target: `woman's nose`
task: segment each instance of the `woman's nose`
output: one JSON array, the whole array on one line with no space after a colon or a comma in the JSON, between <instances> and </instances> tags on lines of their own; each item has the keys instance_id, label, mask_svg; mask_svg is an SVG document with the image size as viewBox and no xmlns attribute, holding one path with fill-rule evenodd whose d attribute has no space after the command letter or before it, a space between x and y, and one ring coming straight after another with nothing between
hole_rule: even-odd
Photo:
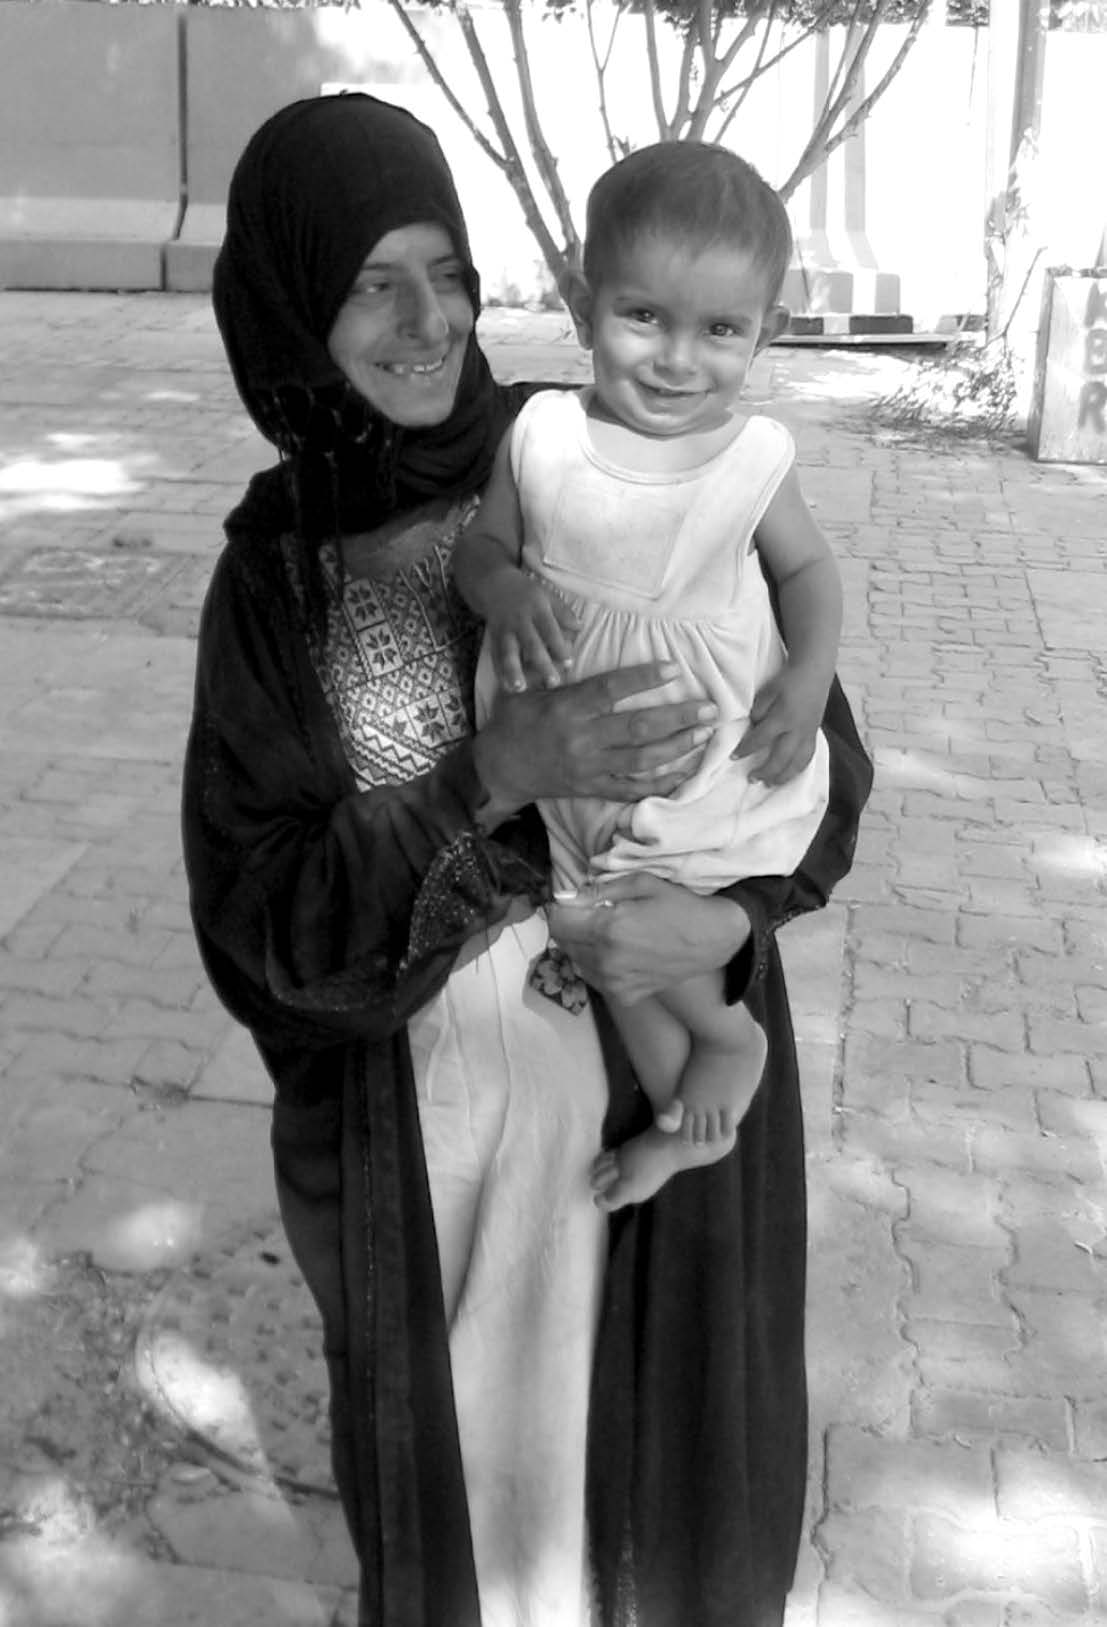
<instances>
[{"instance_id":1,"label":"woman's nose","mask_svg":"<svg viewBox=\"0 0 1107 1627\"><path fill-rule=\"evenodd\" d=\"M425 343L438 342L449 333L449 323L440 303L435 288L429 280L411 282L406 289L401 314L401 321L404 331Z\"/></svg>"}]
</instances>

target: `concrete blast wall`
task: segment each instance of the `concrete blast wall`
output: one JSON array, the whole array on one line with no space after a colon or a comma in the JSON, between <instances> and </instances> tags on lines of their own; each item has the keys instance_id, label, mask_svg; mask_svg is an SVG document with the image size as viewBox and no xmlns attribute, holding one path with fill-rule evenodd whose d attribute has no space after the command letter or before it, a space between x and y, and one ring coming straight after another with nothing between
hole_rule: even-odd
<instances>
[{"instance_id":1,"label":"concrete blast wall","mask_svg":"<svg viewBox=\"0 0 1107 1627\"><path fill-rule=\"evenodd\" d=\"M384 0L349 10L90 3L86 0L4 0L0 5L0 287L206 289L223 228L227 183L246 139L267 115L294 98L354 85L403 104L436 128L454 168L487 298L510 304L550 297L552 283L507 182L446 104ZM810 322L849 325L852 313L886 328L932 327L948 316L984 310L988 30L926 28L897 80L856 136L841 146L789 201L798 249L785 297ZM579 222L588 186L607 160L583 20L549 21L535 8L526 16L538 104ZM1096 244L1078 250L1080 204L1067 205L1086 152L1087 117L1107 67L1107 38L1050 36L1043 121L1044 217L1065 258L1092 257ZM726 137L777 185L787 177L809 132L819 88L833 72L837 41L823 35L793 52L755 87ZM635 144L657 138L644 85L640 18L626 16L617 36L609 86L613 124ZM412 12L465 106L483 108L471 65L448 13ZM474 11L495 79L519 125L510 44L495 4ZM893 56L904 30L884 28L865 72L873 83Z\"/></svg>"}]
</instances>

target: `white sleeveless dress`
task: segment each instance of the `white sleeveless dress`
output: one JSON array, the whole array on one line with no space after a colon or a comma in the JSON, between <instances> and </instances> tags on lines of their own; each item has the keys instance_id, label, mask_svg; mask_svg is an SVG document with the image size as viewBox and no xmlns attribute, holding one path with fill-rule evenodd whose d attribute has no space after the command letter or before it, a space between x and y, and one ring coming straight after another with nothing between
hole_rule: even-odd
<instances>
[{"instance_id":1,"label":"white sleeveless dress","mask_svg":"<svg viewBox=\"0 0 1107 1627\"><path fill-rule=\"evenodd\" d=\"M730 443L707 462L681 473L643 473L620 468L598 455L588 435L587 392L541 392L527 402L514 425L511 456L524 524L523 565L570 604L582 621L573 646L573 677L666 658L682 669L660 698L711 697L722 719L696 772L674 795L623 804L581 798L540 804L550 835L556 888L573 891L590 879L638 868L704 893L752 875L791 874L811 842L827 804L828 752L822 734L809 767L783 786L751 783L750 760L730 756L745 731L756 690L783 665L785 655L753 539L758 524L795 457L789 431L769 417L750 416ZM496 683L486 648L478 675L478 701L486 706Z\"/></svg>"}]
</instances>

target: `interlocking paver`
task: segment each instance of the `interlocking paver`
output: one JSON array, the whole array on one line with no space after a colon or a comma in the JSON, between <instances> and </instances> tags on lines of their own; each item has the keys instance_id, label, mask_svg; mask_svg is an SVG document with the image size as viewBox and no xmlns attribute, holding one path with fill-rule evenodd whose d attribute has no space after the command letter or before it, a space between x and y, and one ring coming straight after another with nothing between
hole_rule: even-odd
<instances>
[{"instance_id":1,"label":"interlocking paver","mask_svg":"<svg viewBox=\"0 0 1107 1627\"><path fill-rule=\"evenodd\" d=\"M1033 465L1016 445L910 440L874 417L871 404L904 376L899 355L774 350L755 365L750 394L794 429L807 489L839 555L847 599L842 671L878 769L854 871L823 918L790 926L781 943L792 973L809 1130L812 1471L807 1534L788 1627L1083 1627L1107 1621L1107 1407L1102 1400L1107 1290L1107 825L1104 470ZM0 1617L33 1627L331 1626L352 1620L351 1559L336 1501L321 1491L321 1381L304 1290L280 1244L266 1142L269 1087L251 1046L210 996L189 930L177 835L178 779L191 690L196 618L226 512L267 452L238 406L206 301L188 296L0 294L0 1069L0 1275L6 1330L46 1326L64 1279L94 1284L146 1352L147 1393L124 1358L102 1370L100 1401L135 1408L124 1456L129 1493L88 1482L83 1441L61 1459L37 1417L83 1354L80 1342L46 1352L30 1380L18 1336L0 1393ZM500 375L583 380L588 366L558 314L488 312L481 329ZM245 1416L257 1425L249 1448L233 1426Z\"/></svg>"}]
</instances>

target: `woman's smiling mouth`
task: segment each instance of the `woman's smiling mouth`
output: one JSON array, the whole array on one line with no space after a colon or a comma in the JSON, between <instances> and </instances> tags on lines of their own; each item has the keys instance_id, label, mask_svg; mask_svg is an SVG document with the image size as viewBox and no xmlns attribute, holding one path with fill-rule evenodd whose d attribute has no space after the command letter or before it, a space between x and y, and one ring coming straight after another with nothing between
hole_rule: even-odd
<instances>
[{"instance_id":1,"label":"woman's smiling mouth","mask_svg":"<svg viewBox=\"0 0 1107 1627\"><path fill-rule=\"evenodd\" d=\"M378 364L382 370L396 377L404 378L413 376L420 377L433 376L441 372L445 366L447 358L445 355L432 362L420 363L382 363Z\"/></svg>"}]
</instances>

